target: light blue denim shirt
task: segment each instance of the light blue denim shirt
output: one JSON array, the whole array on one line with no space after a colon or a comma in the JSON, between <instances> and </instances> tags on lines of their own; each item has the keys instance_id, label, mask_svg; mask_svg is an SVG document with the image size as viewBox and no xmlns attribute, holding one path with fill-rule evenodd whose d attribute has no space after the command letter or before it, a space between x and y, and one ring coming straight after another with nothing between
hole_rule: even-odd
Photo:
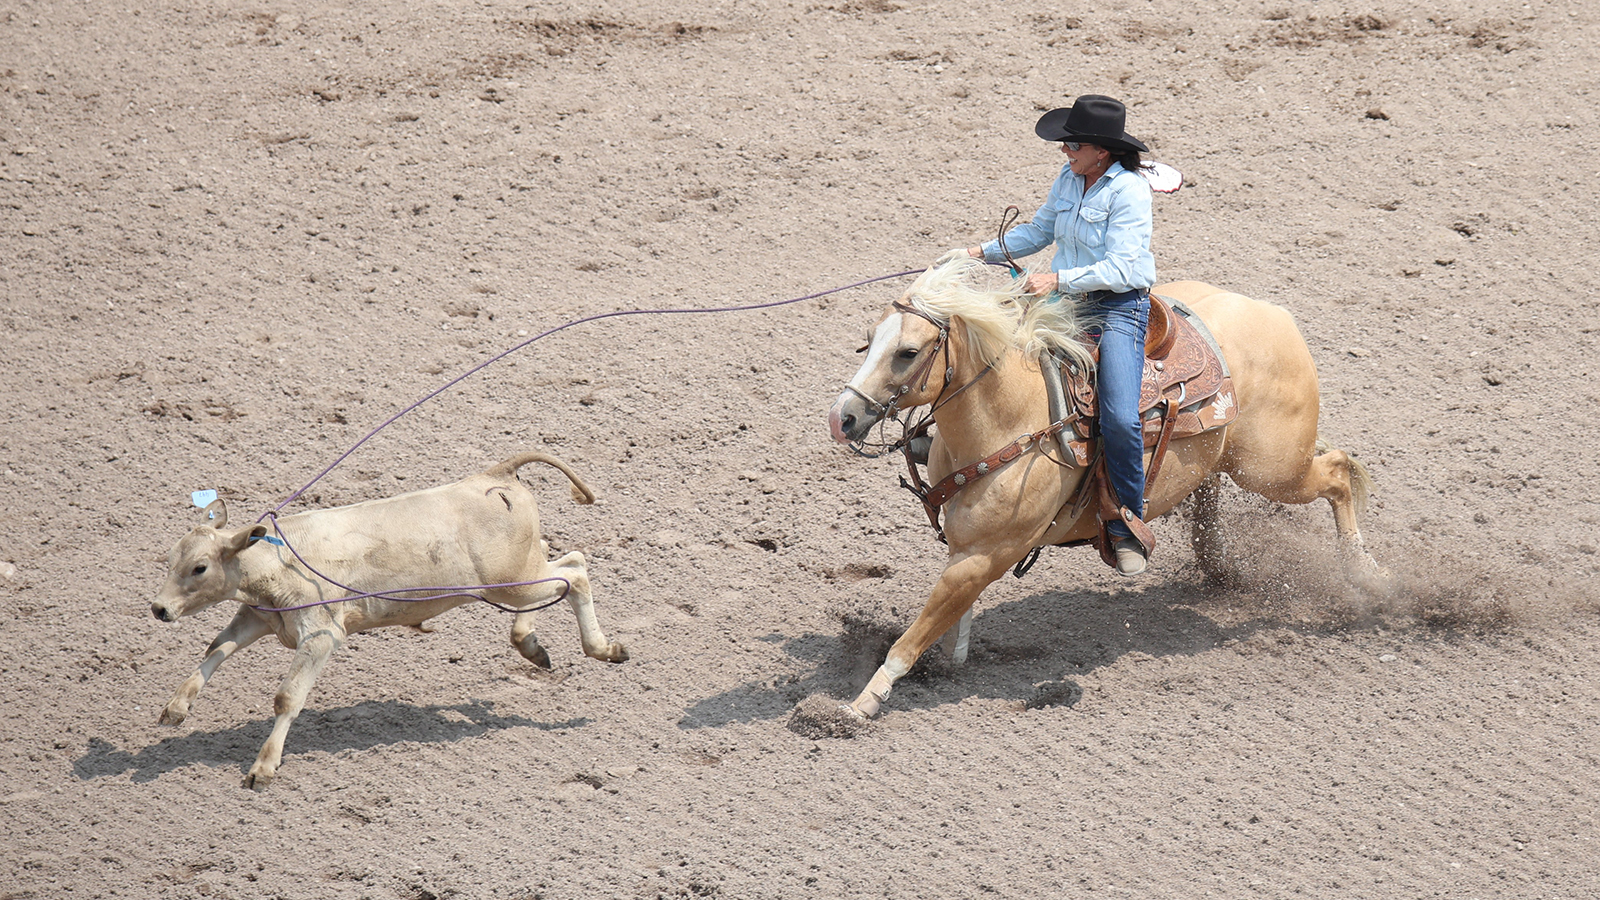
<instances>
[{"instance_id":1,"label":"light blue denim shirt","mask_svg":"<svg viewBox=\"0 0 1600 900\"><path fill-rule=\"evenodd\" d=\"M1085 196L1082 176L1074 174L1065 164L1031 222L1016 226L1004 236L1009 250L1018 259L1037 252L1053 243L1057 246L1053 262L1061 292L1074 294L1103 290L1119 292L1153 287L1157 276L1150 247L1153 225L1151 188L1145 178L1114 163ZM1005 261L997 240L982 244L985 260L993 262Z\"/></svg>"}]
</instances>

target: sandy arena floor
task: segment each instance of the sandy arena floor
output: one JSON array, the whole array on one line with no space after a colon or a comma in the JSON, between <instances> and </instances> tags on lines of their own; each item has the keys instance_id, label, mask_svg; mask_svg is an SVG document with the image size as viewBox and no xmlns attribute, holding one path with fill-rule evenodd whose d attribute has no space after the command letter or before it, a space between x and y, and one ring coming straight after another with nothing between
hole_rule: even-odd
<instances>
[{"instance_id":1,"label":"sandy arena floor","mask_svg":"<svg viewBox=\"0 0 1600 900\"><path fill-rule=\"evenodd\" d=\"M1572 0L1515 4L1112 0L1096 6L831 0L266 4L6 1L0 22L0 898L972 898L1587 898L1600 895L1600 649L1596 282L1600 5ZM214 487L243 519L270 509L381 422L454 376L544 329L612 310L769 303L913 268L992 233L1008 203L1032 212L1061 161L1031 130L1040 111L1098 91L1130 103L1129 127L1189 181L1156 204L1156 256L1163 280L1201 279L1283 305L1295 314L1320 366L1323 434L1370 465L1379 487L1362 527L1404 589L1380 602L1331 578L1327 505L1285 509L1229 491L1226 515L1252 570L1237 589L1207 588L1174 518L1148 577L1125 583L1084 550L1056 550L978 600L973 658L958 669L932 657L855 739L815 739L790 728L797 703L853 696L924 600L943 559L893 460L861 460L829 441L823 414L859 360L850 351L902 280L754 313L613 318L565 330L485 370L382 432L315 486L299 509L348 503L460 478L528 447L561 455L597 489L599 504L575 507L555 473L528 469L553 547L587 554L602 623L634 656L615 666L582 657L570 612L552 608L541 631L556 668L542 674L507 645L508 617L479 605L440 618L432 635L397 630L355 635L320 677L269 791L242 790L291 652L265 641L225 665L179 728L157 727L158 712L231 612L220 607L168 626L149 615L168 547L198 519L189 492Z\"/></svg>"}]
</instances>

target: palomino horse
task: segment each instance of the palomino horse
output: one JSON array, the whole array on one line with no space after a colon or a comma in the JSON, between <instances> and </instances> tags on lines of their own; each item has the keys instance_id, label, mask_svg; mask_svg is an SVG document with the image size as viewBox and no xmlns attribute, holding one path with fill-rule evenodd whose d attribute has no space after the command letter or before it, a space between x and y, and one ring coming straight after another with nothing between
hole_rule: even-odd
<instances>
[{"instance_id":1,"label":"palomino horse","mask_svg":"<svg viewBox=\"0 0 1600 900\"><path fill-rule=\"evenodd\" d=\"M1083 358L1068 304L1030 302L1017 278L1003 291L985 291L975 286L983 262L963 258L928 269L868 333L865 361L828 413L833 438L843 444L860 443L877 423L899 411L930 404L937 427L928 462L929 482L935 482L1050 424L1044 383L1037 360L1044 345ZM1309 350L1290 314L1277 306L1194 281L1160 285L1154 292L1185 303L1209 326L1230 368L1239 412L1232 424L1168 444L1156 481L1148 490L1147 517L1154 519L1194 495L1192 541L1203 572L1218 579L1224 575L1217 506L1220 474L1227 474L1238 486L1274 501L1304 504L1323 497L1332 505L1337 534L1355 570L1374 572L1356 522L1370 482L1363 466L1341 450L1318 451L1318 380ZM949 560L917 619L890 649L884 662L847 710L862 719L876 715L893 685L942 634L956 662L964 661L971 608L980 592L1037 547L1090 539L1099 529L1092 504L1074 520L1068 508L1085 470L1064 465L1053 437L1027 442L1019 456L969 483L943 507Z\"/></svg>"}]
</instances>

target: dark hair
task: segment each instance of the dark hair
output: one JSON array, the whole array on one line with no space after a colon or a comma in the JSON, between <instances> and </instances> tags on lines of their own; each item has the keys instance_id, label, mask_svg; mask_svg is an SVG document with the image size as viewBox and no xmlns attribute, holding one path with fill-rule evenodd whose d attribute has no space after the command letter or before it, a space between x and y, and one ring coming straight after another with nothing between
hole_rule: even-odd
<instances>
[{"instance_id":1,"label":"dark hair","mask_svg":"<svg viewBox=\"0 0 1600 900\"><path fill-rule=\"evenodd\" d=\"M1131 172L1136 172L1145 165L1140 152L1136 150L1121 150L1106 148L1112 159L1121 164L1123 168Z\"/></svg>"}]
</instances>

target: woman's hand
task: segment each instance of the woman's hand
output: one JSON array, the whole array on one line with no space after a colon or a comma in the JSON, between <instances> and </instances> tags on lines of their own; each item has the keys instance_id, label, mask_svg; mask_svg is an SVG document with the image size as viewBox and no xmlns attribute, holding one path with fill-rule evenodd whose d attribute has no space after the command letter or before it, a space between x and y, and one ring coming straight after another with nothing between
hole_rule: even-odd
<instances>
[{"instance_id":1,"label":"woman's hand","mask_svg":"<svg viewBox=\"0 0 1600 900\"><path fill-rule=\"evenodd\" d=\"M1028 293L1035 295L1046 295L1059 289L1059 282L1057 274L1053 272L1028 275L1026 283L1026 289Z\"/></svg>"}]
</instances>

